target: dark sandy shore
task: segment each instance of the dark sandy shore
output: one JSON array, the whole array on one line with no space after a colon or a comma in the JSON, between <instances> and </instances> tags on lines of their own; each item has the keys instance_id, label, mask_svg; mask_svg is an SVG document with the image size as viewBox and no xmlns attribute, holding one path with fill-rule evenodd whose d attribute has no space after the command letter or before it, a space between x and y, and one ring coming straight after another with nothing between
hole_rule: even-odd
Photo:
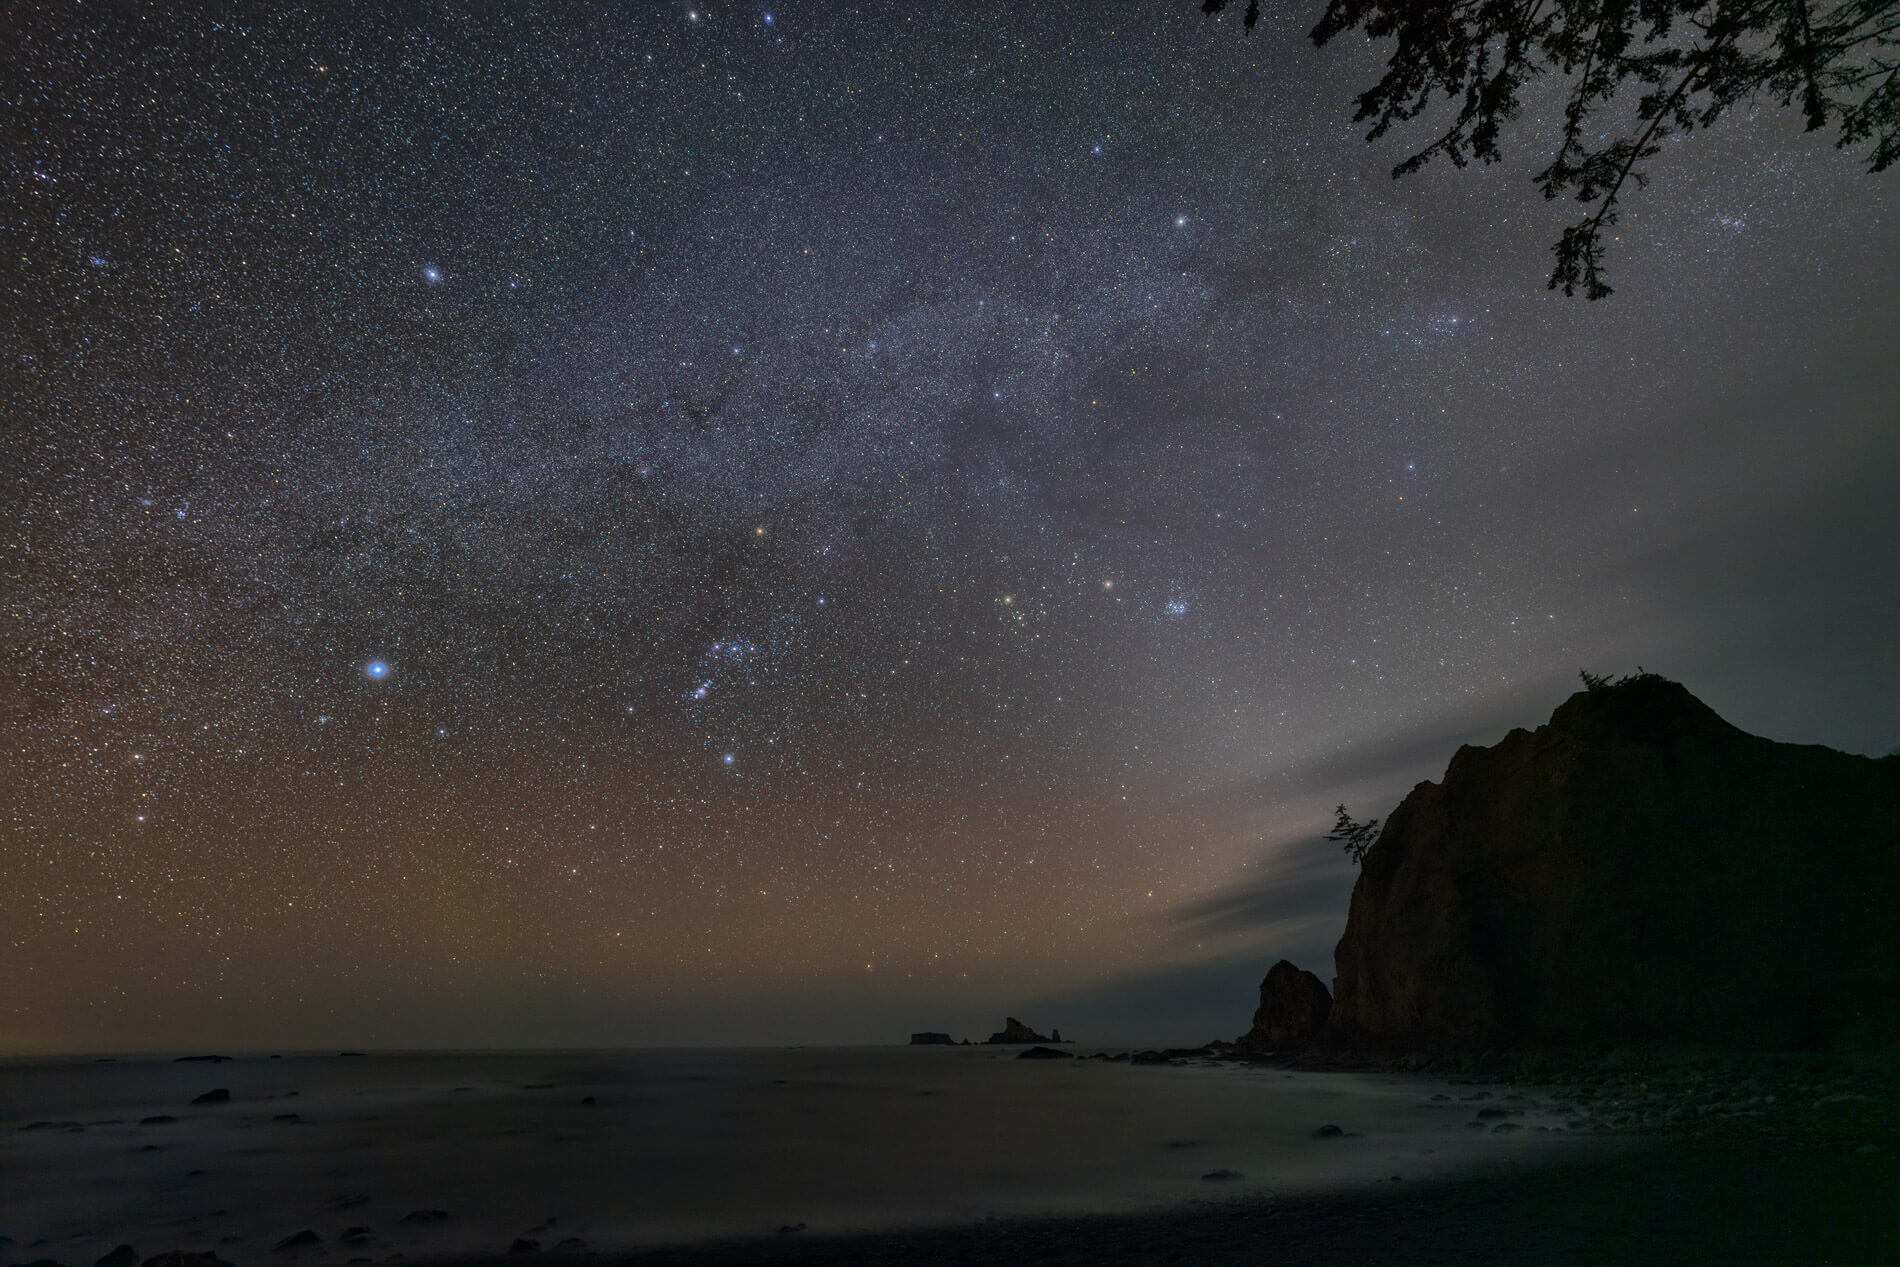
<instances>
[{"instance_id":1,"label":"dark sandy shore","mask_svg":"<svg viewBox=\"0 0 1900 1267\"><path fill-rule=\"evenodd\" d=\"M1544 1161L1501 1163L1441 1181L1375 1183L1353 1192L1281 1199L1217 1202L1157 1214L992 1222L967 1227L817 1238L789 1230L774 1239L656 1250L612 1261L661 1267L736 1267L740 1264L1250 1264L1265 1267L1368 1267L1375 1264L1529 1264L1900 1263L1900 1096L1890 1059L1852 1076L1818 1062L1805 1075L1781 1069L1782 1108L1688 1117L1698 1095L1707 1109L1736 1104L1765 1084L1734 1073L1667 1066L1606 1077L1600 1068L1571 1068L1566 1098L1583 1100L1589 1085L1599 1092L1597 1121L1620 1124Z\"/></svg>"},{"instance_id":2,"label":"dark sandy shore","mask_svg":"<svg viewBox=\"0 0 1900 1267\"><path fill-rule=\"evenodd\" d=\"M505 1254L436 1257L411 1245L405 1254L317 1241L229 1253L238 1264L298 1267L351 1263L380 1267L725 1267L740 1264L1262 1264L1507 1264L1900 1263L1900 1083L1891 1058L1847 1066L1819 1060L1737 1057L1633 1066L1620 1060L1571 1067L1542 1090L1578 1115L1562 1148L1501 1150L1443 1178L1370 1179L1320 1195L1222 1197L1215 1182L1202 1203L1152 1213L993 1219L975 1224L840 1234L785 1228L778 1235L594 1253L552 1230L523 1233L546 1239ZM144 1267L216 1267L210 1256L159 1256ZM1451 1080L1506 1095L1514 1084L1499 1076ZM41 1253L7 1244L6 1262L31 1263Z\"/></svg>"},{"instance_id":3,"label":"dark sandy shore","mask_svg":"<svg viewBox=\"0 0 1900 1267\"><path fill-rule=\"evenodd\" d=\"M1603 1136L1548 1164L1501 1166L1436 1183L1379 1183L1357 1192L1317 1197L1207 1204L1160 1214L997 1222L958 1227L823 1238L791 1230L769 1239L651 1250L622 1258L514 1254L488 1264L621 1263L655 1267L737 1267L741 1264L827 1265L920 1264L1248 1264L1252 1265L1503 1264L1900 1263L1900 1142L1891 1116L1883 1114L1782 1138L1760 1130L1722 1127L1647 1137Z\"/></svg>"}]
</instances>

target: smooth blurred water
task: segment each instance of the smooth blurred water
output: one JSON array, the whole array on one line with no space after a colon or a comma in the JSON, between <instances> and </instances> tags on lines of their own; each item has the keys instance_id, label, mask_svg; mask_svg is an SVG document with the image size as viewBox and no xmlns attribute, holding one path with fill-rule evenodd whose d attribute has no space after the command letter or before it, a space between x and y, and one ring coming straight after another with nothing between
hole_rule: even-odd
<instances>
[{"instance_id":1,"label":"smooth blurred water","mask_svg":"<svg viewBox=\"0 0 1900 1267\"><path fill-rule=\"evenodd\" d=\"M284 1259L270 1247L303 1227L318 1232L323 1260L499 1251L524 1232L550 1246L570 1235L605 1250L804 1226L821 1230L1152 1207L1209 1197L1420 1179L1486 1157L1552 1145L1535 1127L1559 1124L1527 1102L1511 1135L1472 1127L1471 1090L1420 1077L1287 1073L1253 1067L1150 1067L1079 1060L1017 1061L1017 1049L980 1047L288 1056L208 1064L153 1060L110 1063L8 1062L0 1068L0 1230L15 1240L5 1257L85 1264L123 1240L147 1255L171 1248L217 1249L234 1262ZM216 1086L230 1089L230 1104L191 1107L191 1098ZM427 1226L401 1221L414 1209L446 1210L448 1220ZM338 1238L350 1227L369 1228L370 1240L345 1246ZM1347 1131L1342 1138L1313 1137L1328 1122ZM140 1126L141 1117L164 1114L177 1122ZM1223 1169L1243 1179L1205 1180Z\"/></svg>"}]
</instances>

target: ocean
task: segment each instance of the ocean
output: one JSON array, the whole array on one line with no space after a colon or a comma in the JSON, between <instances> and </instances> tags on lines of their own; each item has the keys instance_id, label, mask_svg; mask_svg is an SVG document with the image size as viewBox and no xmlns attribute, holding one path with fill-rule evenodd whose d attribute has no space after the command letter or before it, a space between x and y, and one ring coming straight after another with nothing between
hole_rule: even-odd
<instances>
[{"instance_id":1,"label":"ocean","mask_svg":"<svg viewBox=\"0 0 1900 1267\"><path fill-rule=\"evenodd\" d=\"M1437 1178L1476 1163L1562 1147L1564 1122L1537 1098L1422 1076L1314 1073L1232 1065L1140 1066L1087 1059L1019 1061L1015 1047L923 1047L255 1055L218 1063L164 1057L0 1062L0 1229L8 1262L47 1258L84 1267L122 1242L149 1256L169 1249L213 1250L232 1262L446 1257L505 1252L517 1240L611 1252L729 1237L957 1223L994 1218L1152 1209L1237 1196L1298 1193ZM192 1103L216 1089L230 1093L227 1102Z\"/></svg>"}]
</instances>

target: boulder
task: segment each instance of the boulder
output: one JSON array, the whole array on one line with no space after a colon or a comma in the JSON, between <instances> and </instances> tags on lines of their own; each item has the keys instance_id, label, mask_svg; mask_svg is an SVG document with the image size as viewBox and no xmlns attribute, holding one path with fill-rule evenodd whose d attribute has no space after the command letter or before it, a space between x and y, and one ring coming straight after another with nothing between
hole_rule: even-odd
<instances>
[{"instance_id":1,"label":"boulder","mask_svg":"<svg viewBox=\"0 0 1900 1267\"><path fill-rule=\"evenodd\" d=\"M1050 1038L1037 1033L1013 1017L1006 1017L1005 1029L992 1034L986 1042L991 1045L1014 1044L1038 1044L1052 1042Z\"/></svg>"},{"instance_id":2,"label":"boulder","mask_svg":"<svg viewBox=\"0 0 1900 1267\"><path fill-rule=\"evenodd\" d=\"M1254 1014L1252 1028L1236 1041L1235 1049L1242 1054L1304 1048L1324 1038L1333 1003L1331 994L1317 976L1283 959L1274 964L1261 983L1258 1008Z\"/></svg>"},{"instance_id":3,"label":"boulder","mask_svg":"<svg viewBox=\"0 0 1900 1267\"><path fill-rule=\"evenodd\" d=\"M191 1105L204 1105L229 1103L231 1099L231 1092L225 1088L215 1088L192 1098Z\"/></svg>"},{"instance_id":4,"label":"boulder","mask_svg":"<svg viewBox=\"0 0 1900 1267\"><path fill-rule=\"evenodd\" d=\"M1020 1053L1016 1059L1025 1060L1073 1059L1072 1054L1049 1047L1038 1045L1028 1048Z\"/></svg>"},{"instance_id":5,"label":"boulder","mask_svg":"<svg viewBox=\"0 0 1900 1267\"><path fill-rule=\"evenodd\" d=\"M1461 747L1439 783L1420 783L1393 812L1364 858L1338 950L1329 1040L1356 1048L1455 1049L1674 1043L1786 1048L1900 1037L1900 753L1876 759L1752 736L1729 724L1677 683L1641 674L1574 694L1536 731L1514 730L1494 747Z\"/></svg>"}]
</instances>

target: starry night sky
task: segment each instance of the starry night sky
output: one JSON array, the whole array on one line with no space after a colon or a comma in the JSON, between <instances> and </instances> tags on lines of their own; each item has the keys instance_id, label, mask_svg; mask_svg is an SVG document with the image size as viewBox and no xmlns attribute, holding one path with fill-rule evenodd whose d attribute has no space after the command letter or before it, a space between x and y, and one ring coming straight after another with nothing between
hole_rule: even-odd
<instances>
[{"instance_id":1,"label":"starry night sky","mask_svg":"<svg viewBox=\"0 0 1900 1267\"><path fill-rule=\"evenodd\" d=\"M1535 194L1552 113L1529 109L1501 167L1388 178L1424 130L1367 145L1350 112L1381 61L1356 38L1318 52L1303 38L1318 3L1271 14L1250 39L1183 0L1092 5L748 5L10 6L0 33L3 373L0 594L0 1050L901 1041L914 1028L984 1035L1010 1013L1080 1038L1196 1041L1245 1029L1259 975L1283 954L1327 976L1354 872L1323 834L1335 802L1381 815L1458 746L1539 722L1591 671L1667 673L1746 730L1869 753L1900 744L1900 218L1895 183L1770 109L1670 146L1626 208L1603 303L1546 293L1549 245L1576 211Z\"/></svg>"}]
</instances>

